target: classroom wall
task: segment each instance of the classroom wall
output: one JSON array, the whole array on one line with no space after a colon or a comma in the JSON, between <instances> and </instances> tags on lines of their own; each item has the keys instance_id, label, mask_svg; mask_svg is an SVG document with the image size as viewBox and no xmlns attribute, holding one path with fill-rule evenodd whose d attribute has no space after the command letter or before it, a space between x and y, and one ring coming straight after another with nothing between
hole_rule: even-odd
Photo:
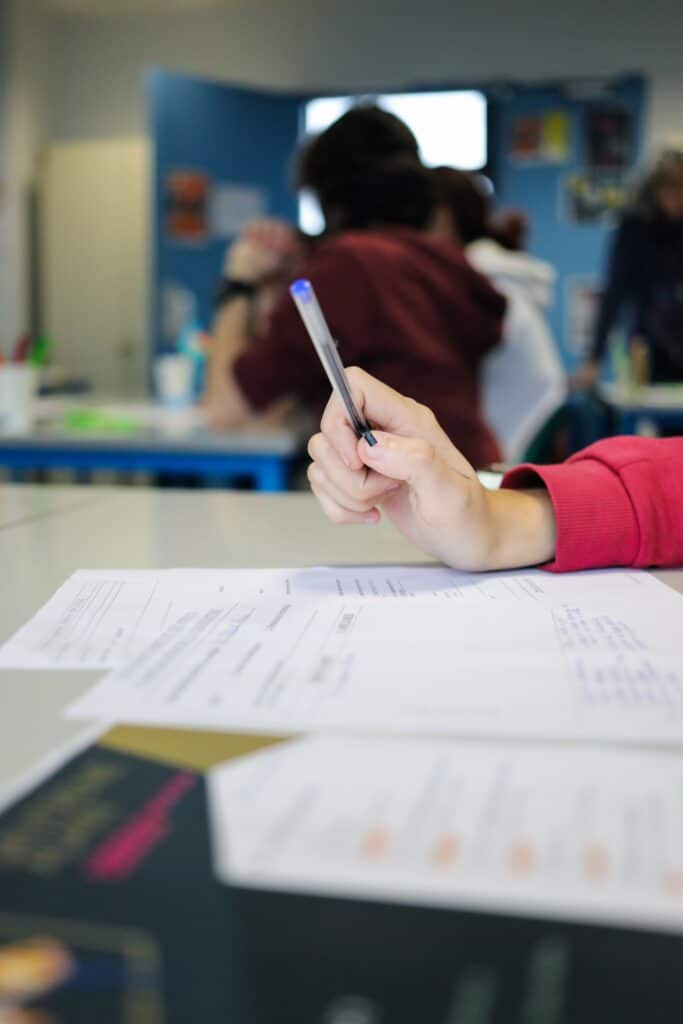
<instances>
[{"instance_id":1,"label":"classroom wall","mask_svg":"<svg viewBox=\"0 0 683 1024\"><path fill-rule=\"evenodd\" d=\"M404 0L286 0L225 0L224 8L167 14L84 17L59 15L50 18L50 135L58 139L141 134L146 130L140 78L148 64L244 83L287 89L344 89L360 85L392 87L414 82L511 78L525 81L546 77L610 75L627 71L644 71L651 80L650 141L683 132L680 96L683 90L683 62L680 58L683 12L680 0L607 0L603 4L582 0L563 5L531 0L502 3L455 4L450 0L422 0L411 5Z\"/></svg>"},{"instance_id":2,"label":"classroom wall","mask_svg":"<svg viewBox=\"0 0 683 1024\"><path fill-rule=\"evenodd\" d=\"M7 141L8 121L9 59L9 7L0 3L0 180L4 179L5 165L7 156L6 139Z\"/></svg>"},{"instance_id":3,"label":"classroom wall","mask_svg":"<svg viewBox=\"0 0 683 1024\"><path fill-rule=\"evenodd\" d=\"M0 345L9 348L20 333L29 327L31 318L29 283L28 227L30 192L35 176L41 143L46 138L47 82L46 40L38 11L38 0L3 0L2 7L0 64L2 68L0 81Z\"/></svg>"}]
</instances>

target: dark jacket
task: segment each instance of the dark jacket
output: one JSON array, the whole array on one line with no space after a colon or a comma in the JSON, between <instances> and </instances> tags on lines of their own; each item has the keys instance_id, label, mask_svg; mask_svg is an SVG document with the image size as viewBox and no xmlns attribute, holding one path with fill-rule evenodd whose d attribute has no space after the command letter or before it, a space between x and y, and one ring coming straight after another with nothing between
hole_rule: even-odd
<instances>
[{"instance_id":1,"label":"dark jacket","mask_svg":"<svg viewBox=\"0 0 683 1024\"><path fill-rule=\"evenodd\" d=\"M683 379L683 221L671 221L660 215L648 218L637 212L625 214L614 238L609 261L606 285L597 321L592 354L597 360L603 356L610 331L617 322L624 319L630 332L642 336L650 346L652 380L668 380Z\"/></svg>"}]
</instances>

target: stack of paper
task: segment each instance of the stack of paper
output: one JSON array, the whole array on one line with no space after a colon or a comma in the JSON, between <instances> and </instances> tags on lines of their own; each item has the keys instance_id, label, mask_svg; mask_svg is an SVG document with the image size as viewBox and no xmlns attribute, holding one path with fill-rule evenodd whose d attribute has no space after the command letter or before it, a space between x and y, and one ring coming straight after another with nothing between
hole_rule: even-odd
<instances>
[{"instance_id":1,"label":"stack of paper","mask_svg":"<svg viewBox=\"0 0 683 1024\"><path fill-rule=\"evenodd\" d=\"M97 667L110 670L68 713L97 720L257 732L314 734L222 767L211 776L215 858L219 873L252 884L433 901L449 905L519 907L531 912L677 928L683 920L683 757L655 750L657 744L678 747L683 739L683 598L644 572L616 571L557 576L532 570L475 576L439 568L364 567L360 568L253 571L77 572L0 651L0 667ZM539 746L551 740L620 742L620 747ZM623 743L650 745L648 753L623 748Z\"/></svg>"},{"instance_id":2,"label":"stack of paper","mask_svg":"<svg viewBox=\"0 0 683 1024\"><path fill-rule=\"evenodd\" d=\"M439 569L373 569L104 573L78 572L0 652L0 665L114 668L69 713L104 720L272 732L339 730L613 739L652 742L683 739L683 643L674 623L680 620L683 599L647 574L626 572L592 573L560 577L533 571L475 576Z\"/></svg>"}]
</instances>

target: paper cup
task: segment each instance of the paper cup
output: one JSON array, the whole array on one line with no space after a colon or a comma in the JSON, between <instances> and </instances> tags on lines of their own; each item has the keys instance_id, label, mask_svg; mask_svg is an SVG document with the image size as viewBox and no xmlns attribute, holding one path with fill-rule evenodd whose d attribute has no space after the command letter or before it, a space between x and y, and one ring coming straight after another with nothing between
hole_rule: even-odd
<instances>
[{"instance_id":1,"label":"paper cup","mask_svg":"<svg viewBox=\"0 0 683 1024\"><path fill-rule=\"evenodd\" d=\"M159 357L156 361L154 366L155 384L157 397L163 407L172 408L181 408L192 403L193 399L193 385L195 366L194 361L189 357L179 354L173 354Z\"/></svg>"},{"instance_id":2,"label":"paper cup","mask_svg":"<svg viewBox=\"0 0 683 1024\"><path fill-rule=\"evenodd\" d=\"M0 365L0 434L11 435L27 433L33 427L34 409L34 400L37 383L36 372L33 367L23 364L8 363Z\"/></svg>"}]
</instances>

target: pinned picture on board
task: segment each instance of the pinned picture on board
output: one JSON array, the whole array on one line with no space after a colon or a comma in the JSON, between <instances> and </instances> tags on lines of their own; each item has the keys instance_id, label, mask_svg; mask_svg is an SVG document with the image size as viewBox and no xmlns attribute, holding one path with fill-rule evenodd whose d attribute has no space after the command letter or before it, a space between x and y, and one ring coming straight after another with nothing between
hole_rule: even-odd
<instances>
[{"instance_id":1,"label":"pinned picture on board","mask_svg":"<svg viewBox=\"0 0 683 1024\"><path fill-rule=\"evenodd\" d=\"M515 162L532 164L541 163L550 163L559 164L564 163L569 159L571 150L570 125L570 118L564 111L551 110L537 115L516 116L512 119L509 146L509 158Z\"/></svg>"},{"instance_id":2,"label":"pinned picture on board","mask_svg":"<svg viewBox=\"0 0 683 1024\"><path fill-rule=\"evenodd\" d=\"M630 111L617 107L607 108L603 107L588 110L585 115L584 128L585 162L591 168L623 170L629 166L631 159L632 135L632 116Z\"/></svg>"},{"instance_id":3,"label":"pinned picture on board","mask_svg":"<svg viewBox=\"0 0 683 1024\"><path fill-rule=\"evenodd\" d=\"M572 173L564 176L560 183L560 212L562 220L581 225L612 225L627 201L627 178L623 172L590 171Z\"/></svg>"},{"instance_id":4,"label":"pinned picture on board","mask_svg":"<svg viewBox=\"0 0 683 1024\"><path fill-rule=\"evenodd\" d=\"M206 173L189 169L178 169L168 173L164 181L165 231L167 238L175 242L191 244L202 242L208 238L210 232L209 207L210 179Z\"/></svg>"},{"instance_id":5,"label":"pinned picture on board","mask_svg":"<svg viewBox=\"0 0 683 1024\"><path fill-rule=\"evenodd\" d=\"M268 199L267 193L263 188L232 182L218 182L213 186L209 203L209 217L211 233L214 238L227 240L241 233L250 222L263 218L267 215Z\"/></svg>"}]
</instances>

